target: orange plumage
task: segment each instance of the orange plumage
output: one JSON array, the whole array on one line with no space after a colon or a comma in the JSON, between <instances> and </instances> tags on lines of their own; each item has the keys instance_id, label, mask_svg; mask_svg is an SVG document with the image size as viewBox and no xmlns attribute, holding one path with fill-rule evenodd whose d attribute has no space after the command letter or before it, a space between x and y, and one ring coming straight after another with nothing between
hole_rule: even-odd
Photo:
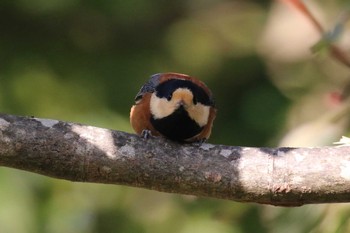
<instances>
[{"instance_id":1,"label":"orange plumage","mask_svg":"<svg viewBox=\"0 0 350 233\"><path fill-rule=\"evenodd\" d=\"M156 136L163 136L175 141L184 142L191 142L204 141L209 138L214 120L216 115L216 110L211 91L204 83L197 79L184 74L172 73L164 73L152 75L149 81L144 84L135 99L135 104L132 106L130 114L130 121L133 128L137 134L145 136L149 134Z\"/></svg>"}]
</instances>

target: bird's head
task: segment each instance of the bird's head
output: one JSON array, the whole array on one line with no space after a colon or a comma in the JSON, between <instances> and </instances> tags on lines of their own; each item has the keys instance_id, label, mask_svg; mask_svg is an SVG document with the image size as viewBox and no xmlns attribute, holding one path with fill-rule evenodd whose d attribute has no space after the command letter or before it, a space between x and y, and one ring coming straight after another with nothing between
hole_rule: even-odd
<instances>
[{"instance_id":1,"label":"bird's head","mask_svg":"<svg viewBox=\"0 0 350 233\"><path fill-rule=\"evenodd\" d=\"M210 108L210 98L206 92L200 87L194 83L189 80L179 79L170 79L158 85L154 93L152 94L150 102L150 110L152 114L155 119L161 119L169 116L173 114L176 114L182 111L186 111L190 118L192 119L201 127L207 124L209 116Z\"/></svg>"}]
</instances>

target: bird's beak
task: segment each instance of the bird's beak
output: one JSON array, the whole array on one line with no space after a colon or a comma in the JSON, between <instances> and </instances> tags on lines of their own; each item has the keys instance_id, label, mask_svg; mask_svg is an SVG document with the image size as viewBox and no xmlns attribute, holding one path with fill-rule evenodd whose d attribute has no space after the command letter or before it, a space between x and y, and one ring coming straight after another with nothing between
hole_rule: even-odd
<instances>
[{"instance_id":1,"label":"bird's beak","mask_svg":"<svg viewBox=\"0 0 350 233\"><path fill-rule=\"evenodd\" d=\"M177 107L185 107L186 105L185 101L183 100L182 100L177 103Z\"/></svg>"}]
</instances>

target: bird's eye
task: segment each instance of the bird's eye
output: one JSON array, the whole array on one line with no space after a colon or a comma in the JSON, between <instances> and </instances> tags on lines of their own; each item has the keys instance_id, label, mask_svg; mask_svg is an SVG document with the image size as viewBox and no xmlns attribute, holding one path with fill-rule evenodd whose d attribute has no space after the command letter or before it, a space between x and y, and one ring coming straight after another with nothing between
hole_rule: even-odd
<instances>
[{"instance_id":1,"label":"bird's eye","mask_svg":"<svg viewBox=\"0 0 350 233\"><path fill-rule=\"evenodd\" d=\"M165 98L169 101L172 99L172 94L170 94Z\"/></svg>"},{"instance_id":2,"label":"bird's eye","mask_svg":"<svg viewBox=\"0 0 350 233\"><path fill-rule=\"evenodd\" d=\"M141 95L137 95L135 98L135 103L139 103L141 101L143 96Z\"/></svg>"}]
</instances>

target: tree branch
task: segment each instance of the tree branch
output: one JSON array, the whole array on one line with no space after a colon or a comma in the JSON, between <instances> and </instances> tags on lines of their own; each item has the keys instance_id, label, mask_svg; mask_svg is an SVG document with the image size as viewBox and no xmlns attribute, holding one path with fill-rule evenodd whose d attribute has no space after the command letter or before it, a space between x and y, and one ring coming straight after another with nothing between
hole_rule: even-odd
<instances>
[{"instance_id":1,"label":"tree branch","mask_svg":"<svg viewBox=\"0 0 350 233\"><path fill-rule=\"evenodd\" d=\"M298 206L311 203L321 203L350 202L350 147L298 148L254 148L206 144L200 145L185 145L172 142L162 138L153 138L146 140L132 134L73 123L51 120L0 114L0 166L16 168L53 177L72 181L127 185L167 192L226 199L243 202L251 202L285 206Z\"/></svg>"}]
</instances>

